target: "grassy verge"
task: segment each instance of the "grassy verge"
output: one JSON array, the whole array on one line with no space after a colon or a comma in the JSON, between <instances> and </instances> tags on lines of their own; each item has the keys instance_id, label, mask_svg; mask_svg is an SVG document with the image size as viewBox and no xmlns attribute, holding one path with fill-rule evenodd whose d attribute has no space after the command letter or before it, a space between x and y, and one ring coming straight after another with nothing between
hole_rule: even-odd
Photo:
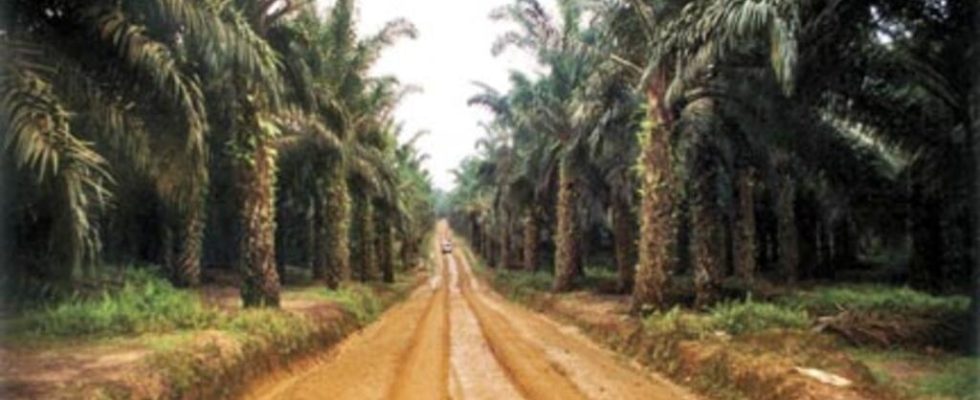
<instances>
[{"instance_id":1,"label":"grassy verge","mask_svg":"<svg viewBox=\"0 0 980 400\"><path fill-rule=\"evenodd\" d=\"M932 342L950 339L933 337L951 324L949 319L966 312L967 300L960 297L936 297L909 289L874 285L853 285L812 288L761 301L749 297L743 300L723 302L701 312L679 307L638 318L623 318L626 303L588 293L550 294L550 274L513 271L488 271L486 276L497 290L512 299L576 325L595 339L713 398L792 399L808 398L933 399L976 399L977 359L956 356L922 345L928 343L919 338L931 337ZM834 387L803 375L797 368L814 368L851 380L847 387ZM616 303L620 311L611 315L589 315L587 304ZM590 279L610 279L599 270ZM898 351L893 348L911 348L919 352ZM867 339L852 332L866 332ZM914 370L914 377L905 376Z\"/></svg>"},{"instance_id":2,"label":"grassy verge","mask_svg":"<svg viewBox=\"0 0 980 400\"><path fill-rule=\"evenodd\" d=\"M222 316L218 311L206 308L194 293L176 289L167 281L159 277L151 270L125 269L122 287L108 289L99 295L89 298L77 297L26 312L19 326L22 334L47 337L112 336L168 332L178 330L207 329L224 323Z\"/></svg>"},{"instance_id":3,"label":"grassy verge","mask_svg":"<svg viewBox=\"0 0 980 400\"><path fill-rule=\"evenodd\" d=\"M942 354L925 355L920 353L896 350L890 351L862 348L851 348L847 352L869 367L874 378L880 383L897 388L905 395L912 398L980 400L980 365L977 358Z\"/></svg>"},{"instance_id":4,"label":"grassy verge","mask_svg":"<svg viewBox=\"0 0 980 400\"><path fill-rule=\"evenodd\" d=\"M206 305L196 292L177 289L150 270L126 271L121 283L98 295L82 297L29 310L9 326L14 328L5 333L4 342L72 354L82 349L86 357L98 358L105 355L133 351L145 355L122 371L105 376L91 374L68 384L67 390L87 398L159 398L208 399L233 397L244 383L338 342L351 332L373 321L388 307L406 296L419 280L402 274L393 285L348 284L335 291L318 286L286 289L283 293L283 309L225 309Z\"/></svg>"}]
</instances>

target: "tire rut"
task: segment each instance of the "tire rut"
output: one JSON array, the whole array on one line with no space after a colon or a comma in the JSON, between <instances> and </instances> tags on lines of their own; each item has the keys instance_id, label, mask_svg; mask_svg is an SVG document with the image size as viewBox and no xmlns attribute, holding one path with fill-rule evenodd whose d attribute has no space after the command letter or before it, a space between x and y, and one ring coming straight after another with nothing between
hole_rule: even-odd
<instances>
[{"instance_id":1,"label":"tire rut","mask_svg":"<svg viewBox=\"0 0 980 400\"><path fill-rule=\"evenodd\" d=\"M562 369L551 363L542 350L528 342L509 322L505 317L486 305L477 293L470 289L470 279L461 279L461 289L462 295L479 322L482 332L499 363L507 373L509 378L526 398L538 400L554 399L559 400L587 399L580 389L569 379ZM464 263L458 255L454 255L457 265ZM468 273L468 268L462 268Z\"/></svg>"},{"instance_id":2,"label":"tire rut","mask_svg":"<svg viewBox=\"0 0 980 400\"><path fill-rule=\"evenodd\" d=\"M399 363L395 379L389 388L385 398L398 400L405 399L449 399L449 351L450 347L449 294L449 283L447 267L444 262L440 269L441 284L436 292L431 297L424 313L413 331L411 343Z\"/></svg>"}]
</instances>

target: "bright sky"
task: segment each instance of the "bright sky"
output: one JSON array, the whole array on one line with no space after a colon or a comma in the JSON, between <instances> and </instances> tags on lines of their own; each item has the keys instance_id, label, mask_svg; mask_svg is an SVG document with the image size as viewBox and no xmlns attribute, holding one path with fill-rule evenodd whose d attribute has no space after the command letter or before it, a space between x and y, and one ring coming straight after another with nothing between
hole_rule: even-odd
<instances>
[{"instance_id":1,"label":"bright sky","mask_svg":"<svg viewBox=\"0 0 980 400\"><path fill-rule=\"evenodd\" d=\"M471 83L478 80L503 91L509 87L509 70L535 71L535 61L525 52L512 47L497 57L492 56L490 49L497 36L507 30L509 23L491 21L488 16L493 9L511 2L507 0L362 0L357 2L359 10L359 32L364 35L376 32L389 20L402 17L414 23L420 34L416 40L402 40L386 51L374 70L375 74L392 74L404 84L412 84L422 88L423 92L405 98L396 113L396 118L404 123L405 137L419 130L430 130L430 134L421 139L417 145L430 156L426 166L431 173L436 187L446 190L452 189L454 181L450 172L466 156L475 152L474 143L483 133L477 122L490 119L490 114L479 107L467 107L466 100L480 90ZM331 4L332 0L317 0L323 5Z\"/></svg>"}]
</instances>

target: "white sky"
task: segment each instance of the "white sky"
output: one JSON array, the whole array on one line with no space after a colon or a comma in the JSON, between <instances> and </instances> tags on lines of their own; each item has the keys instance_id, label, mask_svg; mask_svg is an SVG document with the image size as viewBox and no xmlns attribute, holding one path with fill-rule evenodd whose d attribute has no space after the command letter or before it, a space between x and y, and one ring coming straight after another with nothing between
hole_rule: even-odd
<instances>
[{"instance_id":1,"label":"white sky","mask_svg":"<svg viewBox=\"0 0 980 400\"><path fill-rule=\"evenodd\" d=\"M509 87L509 70L535 71L533 56L513 47L497 57L492 56L490 49L497 36L506 31L510 23L490 21L489 15L492 10L512 0L361 0L356 2L359 9L358 29L361 35L375 33L389 20L402 17L414 23L419 32L417 40L403 39L387 50L373 71L376 75L387 74L396 76L403 84L411 84L421 87L424 92L407 96L396 111L396 118L404 123L404 137L420 130L429 130L430 134L419 140L418 145L422 151L430 155L426 167L431 172L435 186L445 190L450 190L455 183L450 172L467 155L474 153L474 143L483 133L477 121L489 120L490 114L481 108L467 106L466 100L480 90L471 83L479 80L503 91ZM331 0L318 0L321 5L333 4ZM545 0L545 4L551 5L554 0Z\"/></svg>"}]
</instances>

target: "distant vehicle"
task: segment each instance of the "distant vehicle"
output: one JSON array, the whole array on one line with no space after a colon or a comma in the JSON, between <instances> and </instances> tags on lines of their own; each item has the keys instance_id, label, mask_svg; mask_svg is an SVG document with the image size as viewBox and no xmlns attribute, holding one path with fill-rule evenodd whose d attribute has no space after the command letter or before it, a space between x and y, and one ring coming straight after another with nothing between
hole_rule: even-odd
<instances>
[{"instance_id":1,"label":"distant vehicle","mask_svg":"<svg viewBox=\"0 0 980 400\"><path fill-rule=\"evenodd\" d=\"M452 253L453 249L453 245L451 241L447 240L443 242L442 247L442 252L443 254L447 254Z\"/></svg>"}]
</instances>

